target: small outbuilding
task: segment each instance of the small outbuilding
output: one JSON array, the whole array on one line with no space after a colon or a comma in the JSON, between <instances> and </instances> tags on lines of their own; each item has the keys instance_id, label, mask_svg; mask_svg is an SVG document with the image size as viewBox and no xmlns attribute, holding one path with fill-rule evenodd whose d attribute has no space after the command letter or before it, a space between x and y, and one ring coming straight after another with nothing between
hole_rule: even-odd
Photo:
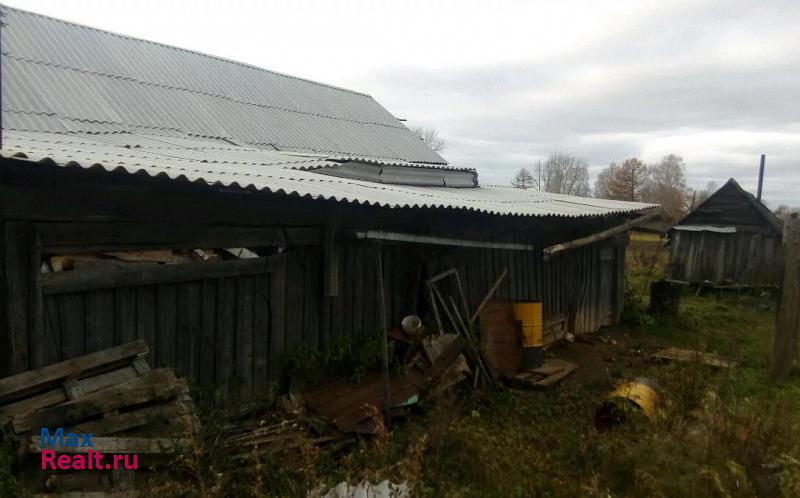
<instances>
[{"instance_id":1,"label":"small outbuilding","mask_svg":"<svg viewBox=\"0 0 800 498\"><path fill-rule=\"evenodd\" d=\"M765 286L778 285L780 275L782 226L779 219L763 204L731 178L728 182L692 211L670 230L670 261L667 272L669 279L696 284L731 286Z\"/></svg>"}]
</instances>

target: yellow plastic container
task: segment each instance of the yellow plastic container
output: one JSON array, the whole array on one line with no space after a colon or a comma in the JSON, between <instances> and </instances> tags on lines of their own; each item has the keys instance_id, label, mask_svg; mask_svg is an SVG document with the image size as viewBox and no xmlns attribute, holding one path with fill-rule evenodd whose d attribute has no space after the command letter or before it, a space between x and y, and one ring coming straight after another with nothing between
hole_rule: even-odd
<instances>
[{"instance_id":1,"label":"yellow plastic container","mask_svg":"<svg viewBox=\"0 0 800 498\"><path fill-rule=\"evenodd\" d=\"M540 348L543 344L542 333L543 326L542 311L542 302L536 301L528 301L526 302L516 302L512 303L513 309L516 319L522 322L523 343L523 347L527 348L534 347Z\"/></svg>"},{"instance_id":2,"label":"yellow plastic container","mask_svg":"<svg viewBox=\"0 0 800 498\"><path fill-rule=\"evenodd\" d=\"M595 423L598 428L604 428L625 423L634 412L641 412L651 421L655 420L657 412L658 394L653 383L649 379L640 378L633 381L621 383L608 395L606 399L598 408L595 415Z\"/></svg>"}]
</instances>

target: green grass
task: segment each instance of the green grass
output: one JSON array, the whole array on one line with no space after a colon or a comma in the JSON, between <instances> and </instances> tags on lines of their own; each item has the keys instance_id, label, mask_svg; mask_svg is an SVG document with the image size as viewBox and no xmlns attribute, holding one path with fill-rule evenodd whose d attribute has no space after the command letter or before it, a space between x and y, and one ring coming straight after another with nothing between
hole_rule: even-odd
<instances>
[{"instance_id":1,"label":"green grass","mask_svg":"<svg viewBox=\"0 0 800 498\"><path fill-rule=\"evenodd\" d=\"M622 369L622 377L645 376L660 385L661 403L656 421L639 420L608 432L599 432L593 425L593 412L609 390L609 382L601 376L583 383L567 383L551 391L531 392L502 389L489 393L475 393L468 389L436 402L433 408L399 424L389 435L376 441L364 440L358 448L343 455L320 455L319 475L331 484L343 479L355 480L392 478L412 482L418 496L603 496L800 496L800 374L795 373L786 384L773 385L766 376L775 319L773 295L684 296L678 317L667 319L647 316L643 309L648 298L646 278L660 278L666 258L664 250L654 261L652 247L644 254L629 258L628 279L631 291L626 315L641 317L616 333L624 332L631 343L646 343L654 338L679 346L717 352L741 359L741 365L733 369L716 369L698 364L643 364L634 371Z\"/></svg>"},{"instance_id":2,"label":"green grass","mask_svg":"<svg viewBox=\"0 0 800 498\"><path fill-rule=\"evenodd\" d=\"M672 344L734 355L743 361L737 369L716 369L698 364L659 364L646 362L620 377L646 376L660 385L661 403L656 421L639 420L604 433L594 428L593 413L611 387L604 375L582 382L568 382L549 391L517 391L503 388L490 392L476 392L463 385L460 391L428 403L426 410L399 421L390 433L376 438L366 438L342 452L322 450L285 460L270 459L270 469L261 479L264 496L302 496L307 480L332 485L340 481L393 479L413 484L415 496L452 497L594 496L598 497L771 496L799 496L800 480L800 375L795 374L787 383L776 387L765 376L774 320L770 296L684 297L677 319L652 319L652 323L625 327L607 334L626 334L631 345L656 338Z\"/></svg>"},{"instance_id":3,"label":"green grass","mask_svg":"<svg viewBox=\"0 0 800 498\"><path fill-rule=\"evenodd\" d=\"M643 360L631 366L619 361L545 391L521 391L499 388L490 392L474 391L465 385L439 399L427 400L424 408L395 423L391 431L378 437L362 438L352 446L337 449L301 444L300 448L278 450L248 467L226 467L227 456L214 445L217 419L207 414L200 449L212 449L209 457L182 460L173 470L174 479L162 488L162 496L198 496L197 489L203 489L203 496L305 496L308 488L348 481L393 479L410 483L416 496L431 497L688 497L800 496L800 372L796 371L785 384L775 385L766 378L775 318L773 295L684 295L677 318L650 317L644 310L647 294L640 300L648 276L658 279L663 271L663 253L651 270L652 250L642 254L629 256L627 273L630 290L625 316L632 320L617 330L602 332L612 337L625 338L626 346L662 343L717 352L740 358L740 367L722 370L695 363L659 364ZM660 402L656 420L638 419L606 432L594 428L594 410L612 388L612 380L647 377L659 385ZM337 358L363 358L361 352L343 348L344 353L322 362L338 372ZM300 372L313 372L314 363L298 353L291 364Z\"/></svg>"}]
</instances>

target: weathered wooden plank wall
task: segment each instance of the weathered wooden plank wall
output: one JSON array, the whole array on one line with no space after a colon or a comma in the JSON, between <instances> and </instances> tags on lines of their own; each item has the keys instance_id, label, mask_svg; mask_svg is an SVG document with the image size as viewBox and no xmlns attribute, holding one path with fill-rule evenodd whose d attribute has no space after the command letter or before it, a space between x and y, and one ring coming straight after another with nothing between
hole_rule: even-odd
<instances>
[{"instance_id":1,"label":"weathered wooden plank wall","mask_svg":"<svg viewBox=\"0 0 800 498\"><path fill-rule=\"evenodd\" d=\"M474 310L504 268L509 268L509 275L498 290L497 299L543 301L545 318L562 314L574 315L574 333L592 332L603 326L615 323L621 310L623 290L624 243L618 238L564 253L547 261L542 260L540 251L522 251L387 245L382 250L387 301L387 319L394 327L408 314L426 315L429 311L423 280L451 268L456 268L459 272L470 310ZM380 326L377 280L375 265L375 249L363 246L346 246L343 252L343 289L334 306L332 335L374 330ZM442 280L442 286L451 285Z\"/></svg>"},{"instance_id":2,"label":"weathered wooden plank wall","mask_svg":"<svg viewBox=\"0 0 800 498\"><path fill-rule=\"evenodd\" d=\"M686 231L676 230L672 232L670 246L670 263L667 271L669 278L697 283L707 281L715 283L733 282L745 285L779 285L780 253L780 237L756 231L738 231L734 233L719 233L707 231Z\"/></svg>"},{"instance_id":3,"label":"weathered wooden plank wall","mask_svg":"<svg viewBox=\"0 0 800 498\"><path fill-rule=\"evenodd\" d=\"M282 253L275 271L269 274L236 276L185 282L104 289L43 296L43 334L29 334L24 342L28 349L35 352L26 367L36 367L141 338L151 346L151 361L157 366L171 366L200 384L222 383L237 378L245 388L261 389L270 381L278 379L283 354L303 344L319 349L342 336L352 336L358 332L379 332L380 308L376 260L377 250L382 254L387 301L387 319L393 327L407 314L430 315L423 280L448 268L458 268L470 310L475 308L504 267L509 269L509 276L496 294L498 299L543 301L545 318L562 314L570 316L574 333L589 332L613 323L621 305L618 273L623 261L624 246L614 240L564 253L544 262L537 252L431 247L411 245L345 245L342 251L340 292L327 307L322 296L321 247L315 246L292 248Z\"/></svg>"},{"instance_id":4,"label":"weathered wooden plank wall","mask_svg":"<svg viewBox=\"0 0 800 498\"><path fill-rule=\"evenodd\" d=\"M221 383L233 379L239 379L245 388L263 388L267 382L277 378L283 353L303 343L313 347L321 347L319 326L321 282L320 251L319 247L303 247L286 251L279 257L276 272L132 287L123 287L43 296L44 330L41 340L33 333L28 340L31 351L42 351L40 360L30 361L29 367L33 368L136 339L144 339L150 346L150 361L156 366L170 366L201 384Z\"/></svg>"},{"instance_id":5,"label":"weathered wooden plank wall","mask_svg":"<svg viewBox=\"0 0 800 498\"><path fill-rule=\"evenodd\" d=\"M340 337L363 331L377 333L380 321L374 246L342 242L337 293L331 296L323 286L323 228L333 215L347 228L370 228L431 233L483 240L490 234L499 241L534 243L537 251L522 252L411 245L384 245L382 252L389 324L395 326L405 314L428 314L424 279L453 266L460 271L470 308L474 309L504 267L510 275L499 291L498 299L543 300L546 318L566 314L574 332L592 331L613 321L621 313L624 245L612 240L561 254L546 262L541 259L541 246L592 233L612 219L529 219L437 210L392 210L193 185L159 179L42 166L35 168L3 160L0 178L0 206L3 216L0 270L3 276L0 339L0 366L9 374L142 337L152 348L151 362L173 366L202 385L238 377L256 390L279 377L282 354L301 343L324 348ZM103 251L200 247L258 247L284 250L270 274L238 274L176 282L42 294L37 282L41 250L45 255ZM158 206L150 201L157 194Z\"/></svg>"}]
</instances>

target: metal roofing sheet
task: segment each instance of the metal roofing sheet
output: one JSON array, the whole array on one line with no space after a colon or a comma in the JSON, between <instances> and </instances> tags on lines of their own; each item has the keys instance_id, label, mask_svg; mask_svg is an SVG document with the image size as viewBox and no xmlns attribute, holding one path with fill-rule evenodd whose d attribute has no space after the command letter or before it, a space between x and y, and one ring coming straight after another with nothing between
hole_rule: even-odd
<instances>
[{"instance_id":1,"label":"metal roofing sheet","mask_svg":"<svg viewBox=\"0 0 800 498\"><path fill-rule=\"evenodd\" d=\"M169 133L174 132L209 137L225 138L240 144L271 144L277 148L418 162L447 163L442 157L430 149L384 108L368 95L265 70L241 63L99 30L3 6L7 15L2 33L4 129L62 132L115 133L126 131Z\"/></svg>"},{"instance_id":2,"label":"metal roofing sheet","mask_svg":"<svg viewBox=\"0 0 800 498\"><path fill-rule=\"evenodd\" d=\"M155 148L134 147L128 148L123 145L93 141L88 136L76 141L69 136L43 133L8 132L4 135L2 157L20 157L35 161L50 161L61 166L73 165L84 168L100 167L108 171L121 169L130 173L140 173L209 184L249 188L316 199L323 199L394 208L445 208L474 211L500 215L581 217L638 211L658 206L650 204L576 197L503 187L456 188L436 187L417 187L381 184L322 175L300 169L287 169L281 161L287 160L310 164L325 160L320 158L294 157L274 151L263 151L263 162L252 163L252 150L234 148L227 149L217 157L226 161L201 159L206 155L176 157L155 152ZM208 142L213 148L219 142Z\"/></svg>"}]
</instances>

